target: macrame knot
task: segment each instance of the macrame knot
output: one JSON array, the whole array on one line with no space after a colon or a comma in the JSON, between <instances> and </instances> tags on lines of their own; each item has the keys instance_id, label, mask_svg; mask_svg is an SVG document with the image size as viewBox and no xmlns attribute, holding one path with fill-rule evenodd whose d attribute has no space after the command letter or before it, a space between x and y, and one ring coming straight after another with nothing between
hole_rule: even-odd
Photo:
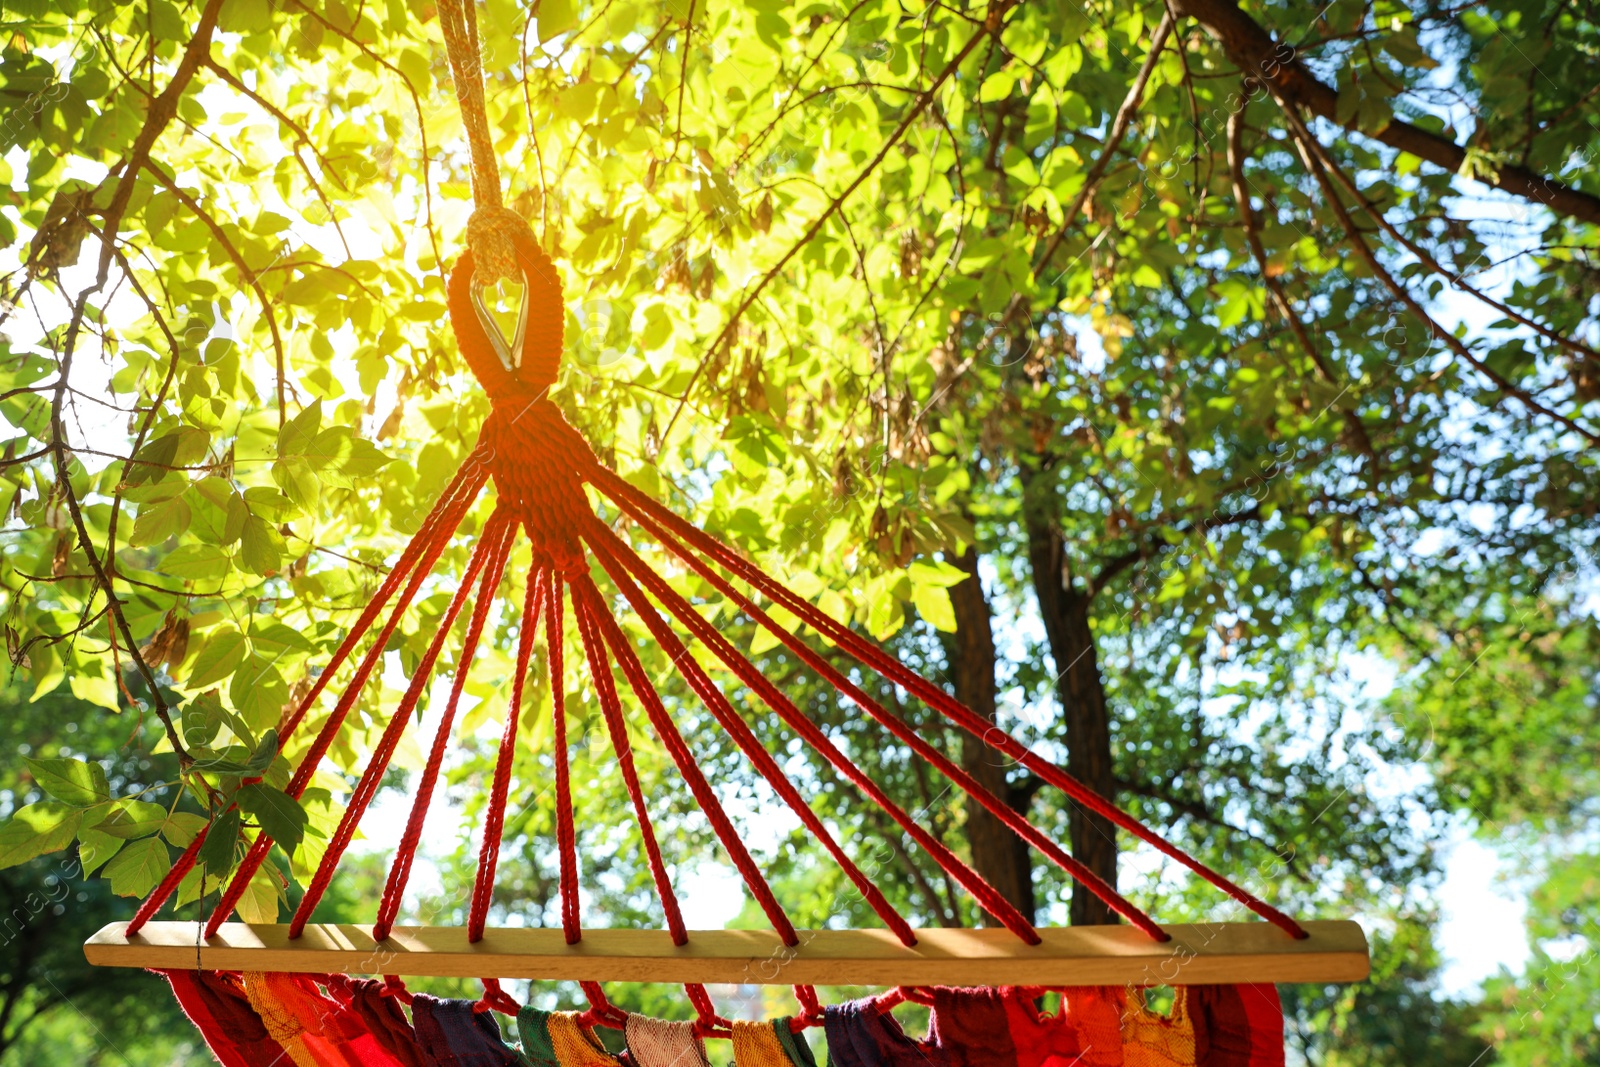
<instances>
[{"instance_id":1,"label":"macrame knot","mask_svg":"<svg viewBox=\"0 0 1600 1067\"><path fill-rule=\"evenodd\" d=\"M527 283L515 249L519 237L534 243L534 236L528 223L515 210L497 206L478 207L469 218L467 229L468 245L472 252L475 268L474 283L485 288L505 279L520 285Z\"/></svg>"}]
</instances>

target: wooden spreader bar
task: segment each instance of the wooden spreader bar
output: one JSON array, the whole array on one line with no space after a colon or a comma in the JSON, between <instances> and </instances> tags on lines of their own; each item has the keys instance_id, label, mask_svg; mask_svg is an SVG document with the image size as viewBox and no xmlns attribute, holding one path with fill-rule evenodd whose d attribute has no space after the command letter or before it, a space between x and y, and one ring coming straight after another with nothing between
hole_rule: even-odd
<instances>
[{"instance_id":1,"label":"wooden spreader bar","mask_svg":"<svg viewBox=\"0 0 1600 1067\"><path fill-rule=\"evenodd\" d=\"M1311 937L1298 941L1266 922L1167 925L1172 941L1156 942L1138 930L1123 925L1039 929L1044 943L1031 947L1003 928L917 930L917 946L907 948L886 930L800 930L800 945L788 948L771 930L692 931L687 946L675 947L665 931L593 929L570 947L559 929L491 929L474 945L459 927L396 927L385 943L374 942L367 925L308 924L299 940L289 940L286 926L224 923L215 937L205 942L193 922L150 922L130 940L121 921L106 926L85 943L87 961L100 966L519 979L621 982L859 985L1186 985L1236 983L1331 983L1359 981L1369 974L1368 944L1362 928L1351 920L1305 922Z\"/></svg>"}]
</instances>

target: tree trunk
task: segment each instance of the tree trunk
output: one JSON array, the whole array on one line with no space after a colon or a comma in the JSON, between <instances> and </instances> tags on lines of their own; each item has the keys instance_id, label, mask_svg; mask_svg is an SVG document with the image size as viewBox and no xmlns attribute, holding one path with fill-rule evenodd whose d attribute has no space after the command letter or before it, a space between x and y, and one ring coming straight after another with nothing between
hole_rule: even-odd
<instances>
[{"instance_id":1,"label":"tree trunk","mask_svg":"<svg viewBox=\"0 0 1600 1067\"><path fill-rule=\"evenodd\" d=\"M1032 579L1057 675L1056 687L1063 714L1068 772L1098 794L1114 802L1115 791L1108 708L1089 616L1093 594L1075 589L1064 566L1064 545L1059 534L1045 517L1029 509L1027 524ZM1117 847L1114 826L1107 820L1073 803L1069 823L1071 853L1114 888L1117 882ZM1117 923L1116 913L1081 885L1074 886L1069 919L1074 926Z\"/></svg>"},{"instance_id":2,"label":"tree trunk","mask_svg":"<svg viewBox=\"0 0 1600 1067\"><path fill-rule=\"evenodd\" d=\"M947 560L967 573L967 578L949 589L957 630L945 642L956 698L990 723L995 722L997 701L996 658L990 610L978 573L976 550L970 544L961 556L947 556ZM973 867L1030 921L1036 916L1029 847L993 814L971 798L965 798L965 826ZM980 784L1015 808L1026 804L1024 795L1013 790L1007 777L1007 759L981 739L963 733L960 764Z\"/></svg>"}]
</instances>

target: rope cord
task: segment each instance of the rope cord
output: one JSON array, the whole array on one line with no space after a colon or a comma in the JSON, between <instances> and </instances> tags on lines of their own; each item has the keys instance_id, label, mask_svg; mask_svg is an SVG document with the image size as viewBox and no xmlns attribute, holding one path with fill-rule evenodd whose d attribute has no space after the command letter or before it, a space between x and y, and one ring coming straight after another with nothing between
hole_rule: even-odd
<instances>
[{"instance_id":1,"label":"rope cord","mask_svg":"<svg viewBox=\"0 0 1600 1067\"><path fill-rule=\"evenodd\" d=\"M472 944L482 939L493 891L521 710L523 691L530 669L543 596L547 595L549 572L535 562L529 570L521 616L517 659L489 798L487 804L477 873L469 910L468 939Z\"/></svg>"},{"instance_id":2,"label":"rope cord","mask_svg":"<svg viewBox=\"0 0 1600 1067\"><path fill-rule=\"evenodd\" d=\"M451 693L444 709L430 754L417 788L406 829L396 851L383 894L373 932L374 939L380 941L387 938L399 910L441 767L459 703L468 675L468 668L476 651L511 549L514 524L508 519L499 526L499 536L493 547L493 554L484 570L477 598L453 677Z\"/></svg>"},{"instance_id":3,"label":"rope cord","mask_svg":"<svg viewBox=\"0 0 1600 1067\"><path fill-rule=\"evenodd\" d=\"M909 924L887 900L873 881L858 867L824 823L809 806L776 761L694 659L670 627L630 577L616 555L632 550L596 519L584 536L614 584L642 619L665 654L673 661L678 671L759 772L831 854L867 902L905 945L915 945L915 936Z\"/></svg>"},{"instance_id":4,"label":"rope cord","mask_svg":"<svg viewBox=\"0 0 1600 1067\"><path fill-rule=\"evenodd\" d=\"M1246 907L1298 938L1309 936L1296 921L1169 842L1051 762L986 721L941 690L744 559L721 542L693 526L638 491L614 473L597 465L592 484L636 520L655 519L674 539L667 546L701 576L709 578L712 569L684 543L716 561L840 647L862 664L904 688L975 736L980 737L1074 799L1179 862Z\"/></svg>"},{"instance_id":5,"label":"rope cord","mask_svg":"<svg viewBox=\"0 0 1600 1067\"><path fill-rule=\"evenodd\" d=\"M1160 941L1171 939L1149 915L1133 905L1106 882L1065 851L1021 814L976 781L973 776L936 749L899 717L891 714L791 632L777 626L767 614L713 571L706 576L714 588L738 605L752 620L767 628L833 687L864 710L920 756L1008 826L1013 831L1145 933ZM671 538L655 524L644 518L640 524L662 544L670 546Z\"/></svg>"},{"instance_id":6,"label":"rope cord","mask_svg":"<svg viewBox=\"0 0 1600 1067\"><path fill-rule=\"evenodd\" d=\"M279 737L279 753L296 731L310 707L349 657L400 584L411 574L424 548L463 494L469 499L477 494L488 477L487 454L480 445L473 452L441 494L416 534L409 541L400 558L339 646L309 692L286 721ZM125 929L125 936L133 936L157 913L195 866L210 828L209 822L197 835L142 904Z\"/></svg>"},{"instance_id":7,"label":"rope cord","mask_svg":"<svg viewBox=\"0 0 1600 1067\"><path fill-rule=\"evenodd\" d=\"M575 827L573 822L565 704L563 596L563 583L559 574L553 578L552 594L546 604L547 620L546 633L547 655L552 691L553 741L557 798L557 826L560 896L563 930L568 944L575 944L581 939Z\"/></svg>"},{"instance_id":8,"label":"rope cord","mask_svg":"<svg viewBox=\"0 0 1600 1067\"><path fill-rule=\"evenodd\" d=\"M345 811L291 920L289 937L297 938L331 881L334 870L353 837L359 821L375 795L400 740L432 676L434 667L457 618L470 596L472 585L505 536L508 519L502 512L496 512L489 520L471 557L458 589L440 619L434 636L414 672L400 703L392 715L349 800Z\"/></svg>"},{"instance_id":9,"label":"rope cord","mask_svg":"<svg viewBox=\"0 0 1600 1067\"><path fill-rule=\"evenodd\" d=\"M670 882L644 799L633 756L630 739L622 714L606 651L593 618L590 605L578 586L574 585L572 601L573 611L587 659L591 681L595 688L616 757L640 830L658 897L662 903L674 945L687 944L688 936L675 893ZM561 813L563 819L572 819L569 809Z\"/></svg>"},{"instance_id":10,"label":"rope cord","mask_svg":"<svg viewBox=\"0 0 1600 1067\"><path fill-rule=\"evenodd\" d=\"M833 742L686 601L635 556L631 561L624 555L623 561L669 612L698 639L788 725L886 813L946 871L969 891L987 913L1031 945L1040 941L1035 928L1000 893L886 795L873 779L835 746Z\"/></svg>"},{"instance_id":11,"label":"rope cord","mask_svg":"<svg viewBox=\"0 0 1600 1067\"><path fill-rule=\"evenodd\" d=\"M520 283L524 280L514 246L514 238L524 233L532 237L531 227L515 212L504 207L498 165L486 110L484 80L473 0L440 0L437 9L470 153L473 194L477 206L468 223L468 242L476 256L475 279L479 285L491 285L504 278Z\"/></svg>"},{"instance_id":12,"label":"rope cord","mask_svg":"<svg viewBox=\"0 0 1600 1067\"><path fill-rule=\"evenodd\" d=\"M605 607L598 589L587 574L581 574L574 584L574 592L585 599L590 616L595 622L656 733L686 781L693 795L710 822L716 835L774 928L790 947L798 943L798 935L700 769L613 615Z\"/></svg>"},{"instance_id":13,"label":"rope cord","mask_svg":"<svg viewBox=\"0 0 1600 1067\"><path fill-rule=\"evenodd\" d=\"M450 505L434 533L424 544L417 567L397 600L391 613L340 699L299 765L284 791L292 799L299 800L371 674L380 661L387 643L412 600L420 589L476 494L468 494ZM262 829L258 834L206 924L205 937L212 937L231 914L273 844L273 837Z\"/></svg>"}]
</instances>

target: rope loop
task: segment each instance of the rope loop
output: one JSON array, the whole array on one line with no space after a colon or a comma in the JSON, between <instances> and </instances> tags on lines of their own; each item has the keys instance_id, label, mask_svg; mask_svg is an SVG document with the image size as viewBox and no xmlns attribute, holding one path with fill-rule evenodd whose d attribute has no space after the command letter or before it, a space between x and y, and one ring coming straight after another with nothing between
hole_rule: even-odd
<instances>
[{"instance_id":1,"label":"rope loop","mask_svg":"<svg viewBox=\"0 0 1600 1067\"><path fill-rule=\"evenodd\" d=\"M467 243L473 254L475 284L482 287L492 286L502 280L509 280L517 284L525 284L524 271L518 260L517 247L519 241L537 244L532 229L523 217L512 209L495 204L476 207L467 224Z\"/></svg>"},{"instance_id":2,"label":"rope loop","mask_svg":"<svg viewBox=\"0 0 1600 1067\"><path fill-rule=\"evenodd\" d=\"M516 1015L520 1009L520 1005L504 991L497 978L482 978L481 982L484 988L483 996L473 1005L473 1012L479 1014L495 1010L508 1015Z\"/></svg>"}]
</instances>

